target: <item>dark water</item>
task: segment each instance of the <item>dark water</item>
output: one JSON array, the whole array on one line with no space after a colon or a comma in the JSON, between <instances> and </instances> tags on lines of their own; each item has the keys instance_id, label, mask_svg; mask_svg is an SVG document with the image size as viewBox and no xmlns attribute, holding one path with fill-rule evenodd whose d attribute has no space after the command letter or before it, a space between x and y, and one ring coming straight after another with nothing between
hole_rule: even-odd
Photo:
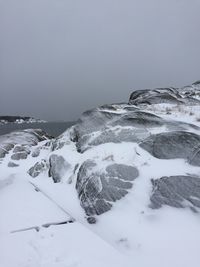
<instances>
[{"instance_id":1,"label":"dark water","mask_svg":"<svg viewBox=\"0 0 200 267\"><path fill-rule=\"evenodd\" d=\"M14 123L9 123L4 125L0 125L0 135L2 135L16 130L31 129L41 129L53 136L56 137L64 132L66 129L75 124L75 122L48 122L44 123L24 123L20 124Z\"/></svg>"}]
</instances>

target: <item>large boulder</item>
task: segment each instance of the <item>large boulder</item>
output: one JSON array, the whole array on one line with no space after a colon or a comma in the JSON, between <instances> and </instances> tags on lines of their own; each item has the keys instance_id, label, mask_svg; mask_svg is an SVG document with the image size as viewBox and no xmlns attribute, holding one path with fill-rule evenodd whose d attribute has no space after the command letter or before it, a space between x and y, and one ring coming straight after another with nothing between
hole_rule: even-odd
<instances>
[{"instance_id":1,"label":"large boulder","mask_svg":"<svg viewBox=\"0 0 200 267\"><path fill-rule=\"evenodd\" d=\"M175 88L171 87L167 88L145 89L141 90L136 90L130 95L129 104L138 106L139 105L148 105L165 103L170 104L179 104L177 105L186 104L200 104L199 97L200 93L198 85L198 81L195 85L195 82L192 86L188 86L183 88Z\"/></svg>"},{"instance_id":2,"label":"large boulder","mask_svg":"<svg viewBox=\"0 0 200 267\"><path fill-rule=\"evenodd\" d=\"M184 102L183 101L182 97L175 88L159 88L157 89L151 89L137 90L132 93L129 100L129 103L134 105L145 104L153 104L168 103L172 104L171 103L179 104Z\"/></svg>"},{"instance_id":3,"label":"large boulder","mask_svg":"<svg viewBox=\"0 0 200 267\"><path fill-rule=\"evenodd\" d=\"M111 209L113 203L125 196L132 187L133 185L133 181L138 177L139 173L135 167L127 165L114 163L112 164L107 164L104 170L98 168L98 164L93 160L86 160L81 166L78 172L76 186L81 205L84 209L87 216L99 215Z\"/></svg>"},{"instance_id":4,"label":"large boulder","mask_svg":"<svg viewBox=\"0 0 200 267\"><path fill-rule=\"evenodd\" d=\"M175 131L171 132L167 132L154 135L153 135L149 137L145 140L141 142L140 146L151 154L155 157L161 159L171 159L180 158L187 159L189 163L193 164L194 165L200 166L200 158L198 152L197 153L199 147L200 150L200 135L198 135L194 133L182 131Z\"/></svg>"},{"instance_id":5,"label":"large boulder","mask_svg":"<svg viewBox=\"0 0 200 267\"><path fill-rule=\"evenodd\" d=\"M151 202L150 207L154 209L160 208L164 205L179 208L183 208L188 207L195 211L200 208L200 177L192 176L171 176L167 177L163 177L156 180L152 180L152 193L150 199Z\"/></svg>"},{"instance_id":6,"label":"large boulder","mask_svg":"<svg viewBox=\"0 0 200 267\"><path fill-rule=\"evenodd\" d=\"M71 130L71 140L75 142L78 152L82 153L90 148L94 146L111 142L117 143L126 142L135 142L139 143L149 136L155 131L157 132L181 130L185 131L192 130L200 130L197 126L183 122L168 120L151 113L139 110L133 106L125 104L114 104L110 105L104 106L85 112L82 116L78 122ZM59 141L63 144L63 142Z\"/></svg>"}]
</instances>

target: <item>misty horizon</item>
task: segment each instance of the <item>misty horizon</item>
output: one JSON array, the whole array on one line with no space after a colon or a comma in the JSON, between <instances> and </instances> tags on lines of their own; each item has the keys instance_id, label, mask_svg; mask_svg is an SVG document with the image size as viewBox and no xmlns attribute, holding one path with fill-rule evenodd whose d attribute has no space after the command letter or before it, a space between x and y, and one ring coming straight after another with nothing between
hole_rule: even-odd
<instances>
[{"instance_id":1,"label":"misty horizon","mask_svg":"<svg viewBox=\"0 0 200 267\"><path fill-rule=\"evenodd\" d=\"M110 103L127 102L132 91L140 89L163 87L181 87L192 83L200 79L200 55L199 51L200 43L199 29L200 21L199 12L200 4L198 0L187 1L173 0L162 2L158 0L127 1L113 0L92 1L36 0L23 1L4 0L0 2L0 33L1 37L0 48L0 115L10 115L29 116L50 121L76 121L84 111L100 105Z\"/></svg>"}]
</instances>

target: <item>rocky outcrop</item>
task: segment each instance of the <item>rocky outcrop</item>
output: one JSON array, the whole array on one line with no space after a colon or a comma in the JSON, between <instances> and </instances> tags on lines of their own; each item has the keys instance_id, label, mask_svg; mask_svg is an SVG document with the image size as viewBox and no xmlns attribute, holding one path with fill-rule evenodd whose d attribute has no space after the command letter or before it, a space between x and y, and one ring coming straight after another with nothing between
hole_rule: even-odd
<instances>
[{"instance_id":1,"label":"rocky outcrop","mask_svg":"<svg viewBox=\"0 0 200 267\"><path fill-rule=\"evenodd\" d=\"M199 155L200 149L200 135L195 134L190 132L180 131L174 131L172 132L168 132L150 136L150 137L143 141L140 145L142 148L146 150L155 157L161 159L171 159L180 158L187 159L189 163L198 166L200 166L200 159Z\"/></svg>"},{"instance_id":2,"label":"rocky outcrop","mask_svg":"<svg viewBox=\"0 0 200 267\"><path fill-rule=\"evenodd\" d=\"M95 109L85 112L77 124L73 127L71 131L71 138L76 144L78 151L82 153L88 149L94 146L111 142L113 143L130 142L135 142L139 143L151 135L153 131L161 132L165 131L168 132L176 130L178 131L184 130L188 131L199 130L200 128L194 125L187 123L176 121L168 120L154 114L133 108L133 110L125 104L116 105L110 105L109 109L108 106Z\"/></svg>"},{"instance_id":3,"label":"rocky outcrop","mask_svg":"<svg viewBox=\"0 0 200 267\"><path fill-rule=\"evenodd\" d=\"M194 211L200 208L200 177L190 176L172 176L168 177L163 177L156 180L152 180L152 193L150 199L151 202L150 207L154 209L160 208L164 205L179 208L184 208L188 207Z\"/></svg>"},{"instance_id":4,"label":"rocky outcrop","mask_svg":"<svg viewBox=\"0 0 200 267\"><path fill-rule=\"evenodd\" d=\"M39 142L47 140L51 138L48 134L41 130L37 129L31 129L27 130L15 131L5 135L0 136L0 158L2 159L10 153L12 153L11 158L13 160L15 160L26 159L27 157L30 153L30 149L32 146L36 146Z\"/></svg>"},{"instance_id":5,"label":"rocky outcrop","mask_svg":"<svg viewBox=\"0 0 200 267\"><path fill-rule=\"evenodd\" d=\"M111 209L113 203L119 200L127 194L129 189L131 189L133 185L133 181L138 177L139 173L135 167L122 164L111 164L107 163L107 165L104 171L98 169L98 164L93 160L86 160L81 166L78 172L76 186L81 205L84 209L87 216L99 215ZM91 221L91 218L88 220Z\"/></svg>"},{"instance_id":6,"label":"rocky outcrop","mask_svg":"<svg viewBox=\"0 0 200 267\"><path fill-rule=\"evenodd\" d=\"M151 105L152 104L156 104L165 103L180 104L185 103L182 101L184 101L182 97L179 93L175 88L157 88L159 89L150 90L152 89L147 89L135 91L131 94L130 98L129 103L135 105L143 104L147 104Z\"/></svg>"},{"instance_id":7,"label":"rocky outcrop","mask_svg":"<svg viewBox=\"0 0 200 267\"><path fill-rule=\"evenodd\" d=\"M200 104L199 98L200 94L200 92L199 81L197 82L192 84L192 86L189 86L181 88L172 88L174 87L166 88L147 89L141 90L137 90L132 93L129 100L129 104L134 105L139 105L143 104L148 105L165 103L172 104Z\"/></svg>"},{"instance_id":8,"label":"rocky outcrop","mask_svg":"<svg viewBox=\"0 0 200 267\"><path fill-rule=\"evenodd\" d=\"M64 133L47 144L37 148L30 154L34 157L40 156L44 147L50 150L45 162L38 162L29 170L29 174L34 178L46 169L55 183L66 180L70 185L74 183L81 206L84 210L89 223L95 223L98 216L110 210L116 202L126 197L128 193L136 194L134 185L142 187L144 183L146 187L152 186L152 193L144 191L145 197L153 210L166 205L173 207L189 207L197 212L199 205L199 175L196 167L200 166L200 125L197 120L192 114L200 109L200 83L196 82L190 86L179 88L160 88L152 90L148 89L135 91L131 95L128 103L112 104L103 106L84 112L77 123ZM174 167L174 159L180 159L182 166L178 175ZM15 152L14 157L21 153L29 153L23 150L26 146ZM154 163L156 161L157 175L152 177L152 173L156 173ZM190 176L186 174L188 169L192 171ZM194 117L185 120L185 115ZM175 109L177 114L172 115ZM123 146L127 148L123 152ZM2 150L2 154L7 153Z\"/></svg>"}]
</instances>

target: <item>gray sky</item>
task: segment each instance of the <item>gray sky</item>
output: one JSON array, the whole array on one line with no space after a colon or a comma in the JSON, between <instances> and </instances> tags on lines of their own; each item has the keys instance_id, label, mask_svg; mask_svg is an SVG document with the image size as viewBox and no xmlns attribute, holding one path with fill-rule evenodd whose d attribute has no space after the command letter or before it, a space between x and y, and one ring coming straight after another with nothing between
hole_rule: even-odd
<instances>
[{"instance_id":1,"label":"gray sky","mask_svg":"<svg viewBox=\"0 0 200 267\"><path fill-rule=\"evenodd\" d=\"M101 104L127 101L132 90L137 89L150 88L166 86L183 86L200 79L200 0L48 0L0 0L0 115L26 115L49 120L73 120L78 118L83 111Z\"/></svg>"}]
</instances>

